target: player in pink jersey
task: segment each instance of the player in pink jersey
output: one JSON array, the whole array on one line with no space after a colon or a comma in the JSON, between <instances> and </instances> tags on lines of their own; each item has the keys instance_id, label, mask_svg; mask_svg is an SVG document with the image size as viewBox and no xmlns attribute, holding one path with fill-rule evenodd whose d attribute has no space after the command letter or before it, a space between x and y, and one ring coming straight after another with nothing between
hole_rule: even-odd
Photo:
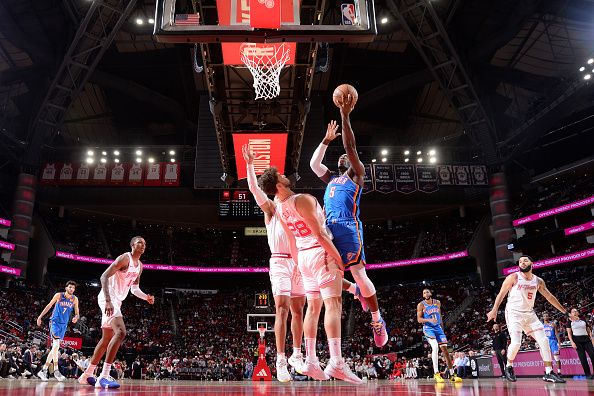
<instances>
[{"instance_id":1,"label":"player in pink jersey","mask_svg":"<svg viewBox=\"0 0 594 396\"><path fill-rule=\"evenodd\" d=\"M126 330L121 311L121 304L130 291L139 298L146 301L150 304L154 304L154 296L145 294L140 290L139 283L142 270L142 264L139 259L146 249L146 242L142 237L136 236L130 241L131 251L118 256L100 277L102 288L98 296L98 303L102 313L102 337L95 349L89 365L83 374L78 379L79 383L93 385L97 388L119 388L120 384L110 375L110 370L120 346L126 334ZM95 380L94 371L105 353L105 360L101 374Z\"/></svg>"},{"instance_id":2,"label":"player in pink jersey","mask_svg":"<svg viewBox=\"0 0 594 396\"><path fill-rule=\"evenodd\" d=\"M305 291L302 279L295 262L297 258L297 251L294 237L281 220L275 205L258 186L256 176L253 165L254 155L250 150L248 145L243 145L242 150L243 156L246 162L248 186L257 203L264 213L268 242L271 251L270 266L270 277L276 312L274 329L277 352L276 367L278 381L285 382L292 380L287 368L287 360L285 354L285 345L288 314L291 310L291 331L293 339L293 353L288 361L299 373L303 364L303 357L301 351L301 344L303 333L303 310L305 303Z\"/></svg>"},{"instance_id":3,"label":"player in pink jersey","mask_svg":"<svg viewBox=\"0 0 594 396\"><path fill-rule=\"evenodd\" d=\"M304 323L306 358L301 372L315 379L328 380L330 376L354 383L363 382L350 369L342 357L341 350L342 281L344 268L340 255L331 240L331 236L325 226L325 220L323 212L315 197L308 194L295 194L290 188L291 182L274 167L266 169L257 182L266 194L275 195L275 203L283 221L295 237L298 254L298 267L303 279L308 303ZM324 325L328 340L330 355L330 359L325 370L321 370L316 353L316 334L322 303L325 308Z\"/></svg>"},{"instance_id":4,"label":"player in pink jersey","mask_svg":"<svg viewBox=\"0 0 594 396\"><path fill-rule=\"evenodd\" d=\"M537 292L540 292L547 301L561 312L567 315L567 311L547 288L544 281L532 273L532 259L528 256L521 256L518 262L518 271L507 276L503 283L494 303L492 310L487 313L487 321L496 320L499 307L503 300L507 295L507 303L505 309L505 318L511 341L507 353L507 364L503 371L507 380L515 382L516 378L513 368L513 362L520 348L522 340L522 332L533 337L537 341L545 368L544 381L558 383L566 382L552 371L552 363L550 347L542 324L534 311L534 304Z\"/></svg>"}]
</instances>

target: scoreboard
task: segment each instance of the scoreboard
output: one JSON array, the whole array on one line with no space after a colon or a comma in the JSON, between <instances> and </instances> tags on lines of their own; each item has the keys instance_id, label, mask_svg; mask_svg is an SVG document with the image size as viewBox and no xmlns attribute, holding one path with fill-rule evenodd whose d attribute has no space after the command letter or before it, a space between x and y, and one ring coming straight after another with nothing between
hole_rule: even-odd
<instances>
[{"instance_id":1,"label":"scoreboard","mask_svg":"<svg viewBox=\"0 0 594 396\"><path fill-rule=\"evenodd\" d=\"M224 219L254 219L263 217L263 212L258 206L249 190L232 190L226 189L220 191L219 198L219 218Z\"/></svg>"}]
</instances>

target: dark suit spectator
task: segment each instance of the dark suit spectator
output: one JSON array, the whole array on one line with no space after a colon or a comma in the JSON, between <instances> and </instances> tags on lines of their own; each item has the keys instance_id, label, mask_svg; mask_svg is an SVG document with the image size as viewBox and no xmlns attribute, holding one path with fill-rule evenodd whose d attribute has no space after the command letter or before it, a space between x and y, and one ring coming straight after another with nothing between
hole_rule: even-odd
<instances>
[{"instance_id":1,"label":"dark suit spectator","mask_svg":"<svg viewBox=\"0 0 594 396\"><path fill-rule=\"evenodd\" d=\"M503 369L506 364L506 360L505 355L506 357L507 341L508 337L506 332L501 330L499 324L493 324L493 335L492 342L494 352L496 356L501 369L503 374Z\"/></svg>"}]
</instances>

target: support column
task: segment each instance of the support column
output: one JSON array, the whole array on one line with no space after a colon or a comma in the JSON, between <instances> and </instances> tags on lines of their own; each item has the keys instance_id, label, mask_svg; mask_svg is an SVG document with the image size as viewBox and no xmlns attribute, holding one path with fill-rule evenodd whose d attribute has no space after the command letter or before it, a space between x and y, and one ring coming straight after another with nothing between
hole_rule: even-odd
<instances>
[{"instance_id":1,"label":"support column","mask_svg":"<svg viewBox=\"0 0 594 396\"><path fill-rule=\"evenodd\" d=\"M31 229L32 219L35 201L36 185L36 176L28 173L19 173L18 180L13 205L12 227L9 232L9 240L15 244L15 249L11 255L10 264L14 267L22 269L21 276L25 278L28 264L29 250L29 245L31 234Z\"/></svg>"},{"instance_id":2,"label":"support column","mask_svg":"<svg viewBox=\"0 0 594 396\"><path fill-rule=\"evenodd\" d=\"M507 249L508 243L513 239L514 231L512 224L512 217L509 208L509 198L508 189L504 172L499 172L491 174L490 183L490 205L492 220L493 235L495 243L496 262L498 274L502 274L502 270L513 261L513 253Z\"/></svg>"}]
</instances>

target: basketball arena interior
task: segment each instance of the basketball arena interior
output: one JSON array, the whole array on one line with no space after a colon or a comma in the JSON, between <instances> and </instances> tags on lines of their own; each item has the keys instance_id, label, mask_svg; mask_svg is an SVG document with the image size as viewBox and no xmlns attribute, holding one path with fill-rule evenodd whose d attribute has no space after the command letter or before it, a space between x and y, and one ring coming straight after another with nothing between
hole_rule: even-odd
<instances>
[{"instance_id":1,"label":"basketball arena interior","mask_svg":"<svg viewBox=\"0 0 594 396\"><path fill-rule=\"evenodd\" d=\"M594 0L1 0L0 9L0 395L172 394L289 395L594 395L594 87Z\"/></svg>"}]
</instances>

